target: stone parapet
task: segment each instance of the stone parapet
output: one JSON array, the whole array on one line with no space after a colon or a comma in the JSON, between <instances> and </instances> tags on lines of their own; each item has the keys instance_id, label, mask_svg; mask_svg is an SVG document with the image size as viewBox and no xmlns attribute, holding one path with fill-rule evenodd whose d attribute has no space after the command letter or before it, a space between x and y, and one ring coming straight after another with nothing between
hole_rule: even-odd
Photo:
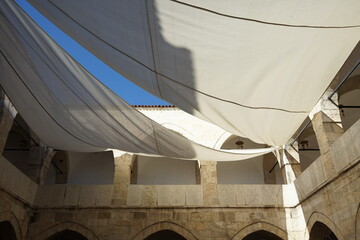
<instances>
[{"instance_id":1,"label":"stone parapet","mask_svg":"<svg viewBox=\"0 0 360 240\"><path fill-rule=\"evenodd\" d=\"M160 207L189 206L203 206L203 196L202 187L199 185L130 185L128 190L127 206L132 207L136 206L145 207Z\"/></svg>"},{"instance_id":2,"label":"stone parapet","mask_svg":"<svg viewBox=\"0 0 360 240\"><path fill-rule=\"evenodd\" d=\"M0 189L5 191L15 197L15 198L19 199L28 205L32 206L34 204L37 192L38 185L18 169L2 156L0 154Z\"/></svg>"},{"instance_id":3,"label":"stone parapet","mask_svg":"<svg viewBox=\"0 0 360 240\"><path fill-rule=\"evenodd\" d=\"M129 185L127 189L127 195L126 204L120 207L209 207L213 206L204 203L202 185ZM103 206L112 207L119 207L115 205L110 206L113 199L114 185L90 185L86 186L64 185L44 185L39 187L35 204L38 207L95 207ZM283 191L287 195L291 195L290 188L286 185L216 185L219 195L219 207L290 207L296 205L295 201L284 201Z\"/></svg>"},{"instance_id":4,"label":"stone parapet","mask_svg":"<svg viewBox=\"0 0 360 240\"><path fill-rule=\"evenodd\" d=\"M81 186L77 185L40 185L37 194L35 203L36 207L42 208L43 207L99 207L110 206L112 202L114 187L113 185L85 185Z\"/></svg>"},{"instance_id":5,"label":"stone parapet","mask_svg":"<svg viewBox=\"0 0 360 240\"><path fill-rule=\"evenodd\" d=\"M356 164L360 161L360 119L355 124L332 144L326 154L323 154L308 167L295 181L295 183L300 200L301 201L331 181L336 177L340 175L347 169Z\"/></svg>"}]
</instances>

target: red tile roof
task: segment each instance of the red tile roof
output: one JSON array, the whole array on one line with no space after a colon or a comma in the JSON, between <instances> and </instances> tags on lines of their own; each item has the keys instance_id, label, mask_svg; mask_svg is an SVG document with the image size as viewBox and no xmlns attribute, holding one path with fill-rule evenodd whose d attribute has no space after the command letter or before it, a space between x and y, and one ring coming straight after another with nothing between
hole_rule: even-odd
<instances>
[{"instance_id":1,"label":"red tile roof","mask_svg":"<svg viewBox=\"0 0 360 240\"><path fill-rule=\"evenodd\" d=\"M173 105L131 105L135 108L175 108L175 106Z\"/></svg>"}]
</instances>

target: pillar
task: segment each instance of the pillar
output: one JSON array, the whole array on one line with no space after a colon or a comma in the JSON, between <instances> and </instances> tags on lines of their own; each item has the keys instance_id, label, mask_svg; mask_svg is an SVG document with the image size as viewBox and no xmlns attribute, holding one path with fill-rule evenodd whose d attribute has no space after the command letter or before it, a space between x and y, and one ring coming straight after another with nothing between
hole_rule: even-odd
<instances>
[{"instance_id":1,"label":"pillar","mask_svg":"<svg viewBox=\"0 0 360 240\"><path fill-rule=\"evenodd\" d=\"M68 153L64 151L58 151L54 156L52 161L56 169L56 174L55 183L58 184L66 184L68 180L69 168L69 160Z\"/></svg>"},{"instance_id":2,"label":"pillar","mask_svg":"<svg viewBox=\"0 0 360 240\"><path fill-rule=\"evenodd\" d=\"M196 161L194 165L196 166L194 166L195 168L195 178L196 184L201 184L201 177L200 168L201 166L200 161Z\"/></svg>"},{"instance_id":3,"label":"pillar","mask_svg":"<svg viewBox=\"0 0 360 240\"><path fill-rule=\"evenodd\" d=\"M17 113L17 112L5 94L3 90L0 89L0 152L1 155L3 151L7 140L8 135L10 131L15 117Z\"/></svg>"},{"instance_id":4,"label":"pillar","mask_svg":"<svg viewBox=\"0 0 360 240\"><path fill-rule=\"evenodd\" d=\"M285 150L285 157L287 158L288 162L291 167L295 177L296 178L301 175L302 171L301 168L299 150L298 143L299 142L295 141L292 146L287 146Z\"/></svg>"},{"instance_id":5,"label":"pillar","mask_svg":"<svg viewBox=\"0 0 360 240\"><path fill-rule=\"evenodd\" d=\"M51 165L52 160L56 153L57 152L50 148L47 148L47 150L44 156L40 170L38 179L38 183L42 185L45 184L45 183L47 176L48 171Z\"/></svg>"},{"instance_id":6,"label":"pillar","mask_svg":"<svg viewBox=\"0 0 360 240\"><path fill-rule=\"evenodd\" d=\"M135 155L133 157L131 168L131 175L130 184L137 184L138 174L138 157L139 156Z\"/></svg>"},{"instance_id":7,"label":"pillar","mask_svg":"<svg viewBox=\"0 0 360 240\"><path fill-rule=\"evenodd\" d=\"M321 111L315 114L312 120L312 123L314 130L318 143L321 155L323 155L329 151L331 146L344 132L343 128L340 126L335 122L325 113Z\"/></svg>"},{"instance_id":8,"label":"pillar","mask_svg":"<svg viewBox=\"0 0 360 240\"><path fill-rule=\"evenodd\" d=\"M114 178L114 191L112 203L116 205L126 205L128 186L130 185L131 181L131 170L134 159L135 161L135 156L131 154L126 153L118 157L114 158L115 169Z\"/></svg>"},{"instance_id":9,"label":"pillar","mask_svg":"<svg viewBox=\"0 0 360 240\"><path fill-rule=\"evenodd\" d=\"M26 170L25 174L31 179L35 182L38 183L38 178L40 174L40 170L42 166L46 150L46 146L42 144L38 146L35 145L35 143L31 142L29 158L27 160Z\"/></svg>"},{"instance_id":10,"label":"pillar","mask_svg":"<svg viewBox=\"0 0 360 240\"><path fill-rule=\"evenodd\" d=\"M218 205L219 203L217 185L217 167L216 169L217 162L213 161L200 161L200 176L201 184L203 188L203 201L204 205Z\"/></svg>"},{"instance_id":11,"label":"pillar","mask_svg":"<svg viewBox=\"0 0 360 240\"><path fill-rule=\"evenodd\" d=\"M279 164L281 171L283 179L284 184L289 184L293 182L301 173L301 166L299 160L299 154L297 149L293 149L291 148L293 147L289 146L285 149L283 149L279 150L280 155Z\"/></svg>"},{"instance_id":12,"label":"pillar","mask_svg":"<svg viewBox=\"0 0 360 240\"><path fill-rule=\"evenodd\" d=\"M330 150L330 146L344 133L341 122L340 112L337 106L335 106L332 102L328 100L328 96L332 93L327 91L315 107L313 111L309 114L312 124L318 143L321 155L325 154ZM333 95L332 99L337 105L338 103L337 94Z\"/></svg>"},{"instance_id":13,"label":"pillar","mask_svg":"<svg viewBox=\"0 0 360 240\"><path fill-rule=\"evenodd\" d=\"M327 91L320 100L309 116L312 122L312 124L317 140L321 155L321 160L323 164L326 176L329 177L335 173L334 161L332 157L330 150L329 152L331 146L339 137L343 135L344 131L341 122L340 112L337 106L328 100L328 96L332 93ZM338 99L337 94L334 94L332 99L335 104L338 104Z\"/></svg>"},{"instance_id":14,"label":"pillar","mask_svg":"<svg viewBox=\"0 0 360 240\"><path fill-rule=\"evenodd\" d=\"M47 173L50 166L52 160L56 152L41 143L40 146L31 146L30 152L30 156L27 162L27 166L26 175L30 178L35 182L39 184L44 184L46 180ZM56 179L58 179L56 183L67 183L67 173L66 177L62 176L57 176ZM67 168L68 167L64 168L62 162L58 158L56 165L62 167L64 172L67 172ZM57 175L62 175L57 168Z\"/></svg>"},{"instance_id":15,"label":"pillar","mask_svg":"<svg viewBox=\"0 0 360 240\"><path fill-rule=\"evenodd\" d=\"M267 184L276 184L276 173L274 169L273 168L277 161L277 160L273 153L268 153L263 156L263 165L264 183Z\"/></svg>"}]
</instances>

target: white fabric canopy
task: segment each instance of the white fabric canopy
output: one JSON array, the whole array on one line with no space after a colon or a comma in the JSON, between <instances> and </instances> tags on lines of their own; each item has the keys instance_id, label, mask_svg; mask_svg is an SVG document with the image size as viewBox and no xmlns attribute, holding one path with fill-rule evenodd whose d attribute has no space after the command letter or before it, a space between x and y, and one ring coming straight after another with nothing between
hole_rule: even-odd
<instances>
[{"instance_id":1,"label":"white fabric canopy","mask_svg":"<svg viewBox=\"0 0 360 240\"><path fill-rule=\"evenodd\" d=\"M200 145L188 140L177 133L163 127L141 114L102 84L74 60L39 28L12 0L2 0L0 4L0 83L18 111L30 127L46 145L58 149L72 151L99 151L111 148L146 155L152 155L191 159L222 161L245 159L271 152L272 148L234 151L217 151Z\"/></svg>"},{"instance_id":2,"label":"white fabric canopy","mask_svg":"<svg viewBox=\"0 0 360 240\"><path fill-rule=\"evenodd\" d=\"M64 31L107 64L127 78L151 93L190 113L212 122L232 133L246 137L256 142L276 146L283 146L304 120L344 62L360 38L360 0L320 0L315 2L311 0L228 0L224 1L212 0L186 0L182 1L168 0L134 0L130 1L108 0L29 0L37 9Z\"/></svg>"}]
</instances>

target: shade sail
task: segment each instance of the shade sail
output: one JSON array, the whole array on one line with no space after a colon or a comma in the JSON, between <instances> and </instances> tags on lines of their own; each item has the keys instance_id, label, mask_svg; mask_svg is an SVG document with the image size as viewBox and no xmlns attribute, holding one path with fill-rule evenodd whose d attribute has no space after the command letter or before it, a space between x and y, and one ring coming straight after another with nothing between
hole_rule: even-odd
<instances>
[{"instance_id":1,"label":"shade sail","mask_svg":"<svg viewBox=\"0 0 360 240\"><path fill-rule=\"evenodd\" d=\"M194 115L211 122L234 134L246 137L256 142L276 146L283 146L304 120L344 62L360 38L360 0L320 0L315 2L310 0L271 1L265 0L228 0L224 1L210 0L203 1L187 0L182 1L170 0L136 0L130 1L108 0L29 0L37 9L64 31L107 64L127 78L151 93Z\"/></svg>"},{"instance_id":2,"label":"shade sail","mask_svg":"<svg viewBox=\"0 0 360 240\"><path fill-rule=\"evenodd\" d=\"M5 0L0 2L0 83L16 108L30 127L46 145L58 149L72 151L101 151L109 148L147 155L165 156L177 158L220 161L221 160L240 160L260 155L272 151L272 148L234 151L217 151L192 142L177 133L165 128L146 117L125 102L95 78L73 59L38 27L12 0Z\"/></svg>"}]
</instances>

